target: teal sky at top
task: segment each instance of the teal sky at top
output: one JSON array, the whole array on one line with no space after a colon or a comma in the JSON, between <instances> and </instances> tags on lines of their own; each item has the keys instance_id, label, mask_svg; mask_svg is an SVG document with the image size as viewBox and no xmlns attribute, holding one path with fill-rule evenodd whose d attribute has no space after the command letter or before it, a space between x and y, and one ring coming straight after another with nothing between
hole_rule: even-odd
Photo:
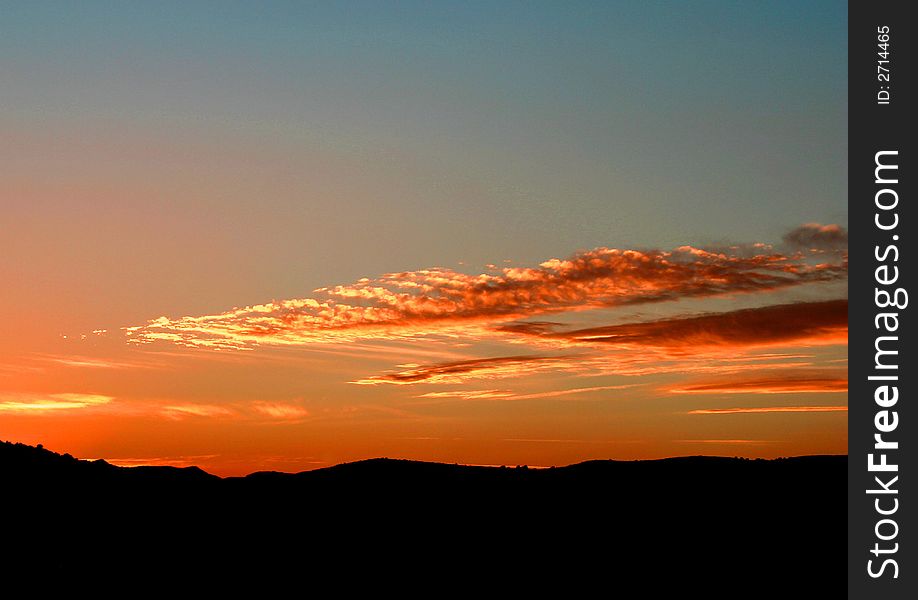
<instances>
[{"instance_id":1,"label":"teal sky at top","mask_svg":"<svg viewBox=\"0 0 918 600\"><path fill-rule=\"evenodd\" d=\"M0 271L25 294L64 292L94 322L112 313L112 325L165 314L198 313L276 298L307 295L310 289L389 271L440 265L473 270L507 259L528 264L594 246L653 247L738 241L778 241L785 230L808 221L847 223L847 4L834 2L184 2L0 2L0 132L6 141L0 153L0 200L8 230L0 249L17 259ZM120 286L107 307L92 305L93 294ZM123 284L139 274L149 283Z\"/></svg>"}]
</instances>

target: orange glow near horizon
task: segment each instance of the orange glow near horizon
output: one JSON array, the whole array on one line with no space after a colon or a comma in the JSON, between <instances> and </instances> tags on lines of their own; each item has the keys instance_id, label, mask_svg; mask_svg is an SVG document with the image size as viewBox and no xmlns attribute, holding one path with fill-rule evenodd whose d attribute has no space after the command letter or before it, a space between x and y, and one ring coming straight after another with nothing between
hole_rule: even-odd
<instances>
[{"instance_id":1,"label":"orange glow near horizon","mask_svg":"<svg viewBox=\"0 0 918 600\"><path fill-rule=\"evenodd\" d=\"M218 475L241 475L258 470L298 471L379 456L462 463L552 466L599 458L640 459L697 453L700 444L708 453L763 457L846 452L846 407L837 402L847 391L847 300L831 298L845 281L848 260L843 251L819 249L789 252L761 244L716 251L684 246L672 251L638 251L601 248L543 262L537 267L494 267L476 276L440 268L396 273L316 290L313 297L273 301L200 316L160 317L138 325L104 326L56 335L38 351L0 355L0 432L5 440L36 443L81 457L102 458L119 465L196 465ZM696 415L740 416L729 423ZM765 394L781 401L765 407L759 401Z\"/></svg>"}]
</instances>

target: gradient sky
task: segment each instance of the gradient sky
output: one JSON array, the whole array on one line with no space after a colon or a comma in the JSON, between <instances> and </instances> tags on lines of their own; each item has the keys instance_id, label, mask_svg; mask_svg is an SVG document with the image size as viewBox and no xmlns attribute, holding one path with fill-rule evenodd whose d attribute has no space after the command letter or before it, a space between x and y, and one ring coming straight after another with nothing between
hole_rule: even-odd
<instances>
[{"instance_id":1,"label":"gradient sky","mask_svg":"<svg viewBox=\"0 0 918 600\"><path fill-rule=\"evenodd\" d=\"M375 455L480 464L558 465L593 458L645 458L689 454L760 456L847 452L847 9L839 2L248 2L0 2L0 438L123 464L197 464L221 476L266 469L296 471Z\"/></svg>"}]
</instances>

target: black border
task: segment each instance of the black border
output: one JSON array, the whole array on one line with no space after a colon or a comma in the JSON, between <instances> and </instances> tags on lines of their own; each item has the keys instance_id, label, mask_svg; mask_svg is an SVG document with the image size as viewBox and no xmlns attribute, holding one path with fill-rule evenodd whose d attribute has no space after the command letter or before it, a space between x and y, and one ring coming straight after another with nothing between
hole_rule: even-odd
<instances>
[{"instance_id":1,"label":"black border","mask_svg":"<svg viewBox=\"0 0 918 600\"><path fill-rule=\"evenodd\" d=\"M898 371L885 372L899 374L898 428L886 437L900 441L899 450L888 452L890 462L898 463L898 509L894 517L898 524L898 553L888 556L898 561L898 578L893 580L891 567L879 578L869 577L866 561L877 558L869 552L877 541L873 528L881 517L874 508L874 496L865 492L876 487L875 474L868 472L868 454L882 452L873 449L877 407L873 396L878 383L867 378L874 373L875 339L883 333L875 328L874 317L879 311L874 300L876 261L875 248L885 249L889 243L897 244L900 254L897 264L900 278L896 284L911 292L917 265L914 260L914 153L911 149L915 116L910 113L918 110L914 92L914 79L917 75L913 49L918 25L909 15L914 15L914 3L858 0L849 4L849 164L850 268L849 291L849 465L848 492L848 597L856 599L894 599L910 597L917 588L912 580L918 570L914 528L914 471L910 463L916 438L915 394L916 365L914 349L918 341L911 325L913 306L899 311ZM898 150L898 182L895 187L900 199L896 210L900 221L896 231L882 231L875 226L874 194L885 186L875 184L874 173L876 152ZM880 82L877 78L878 27L890 27L890 82ZM888 85L891 97L888 104L878 104L877 93L882 85ZM896 233L900 239L894 242L890 239Z\"/></svg>"}]
</instances>

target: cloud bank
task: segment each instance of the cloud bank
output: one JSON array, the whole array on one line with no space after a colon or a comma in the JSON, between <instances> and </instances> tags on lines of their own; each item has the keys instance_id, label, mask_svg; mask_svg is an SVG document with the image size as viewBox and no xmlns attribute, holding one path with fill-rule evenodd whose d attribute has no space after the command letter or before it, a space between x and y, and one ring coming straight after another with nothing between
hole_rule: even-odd
<instances>
[{"instance_id":1,"label":"cloud bank","mask_svg":"<svg viewBox=\"0 0 918 600\"><path fill-rule=\"evenodd\" d=\"M220 314L174 318L160 317L142 325L123 328L130 342L140 344L164 341L186 346L225 349L249 349L260 344L287 345L378 339L402 339L431 335L488 335L504 324L546 314L743 293L769 292L806 284L842 280L847 274L847 260L840 256L833 262L812 263L801 254L783 254L759 244L727 251L711 251L684 245L673 250L626 250L602 247L578 253L566 259L551 258L534 267L509 267L475 275L439 268L390 273L374 279L365 278L351 284L316 289L314 297L284 300L234 309ZM813 240L836 240L835 226L822 226L816 231L809 224L788 234L792 240L805 240L804 229ZM509 324L502 331L511 332Z\"/></svg>"}]
</instances>

